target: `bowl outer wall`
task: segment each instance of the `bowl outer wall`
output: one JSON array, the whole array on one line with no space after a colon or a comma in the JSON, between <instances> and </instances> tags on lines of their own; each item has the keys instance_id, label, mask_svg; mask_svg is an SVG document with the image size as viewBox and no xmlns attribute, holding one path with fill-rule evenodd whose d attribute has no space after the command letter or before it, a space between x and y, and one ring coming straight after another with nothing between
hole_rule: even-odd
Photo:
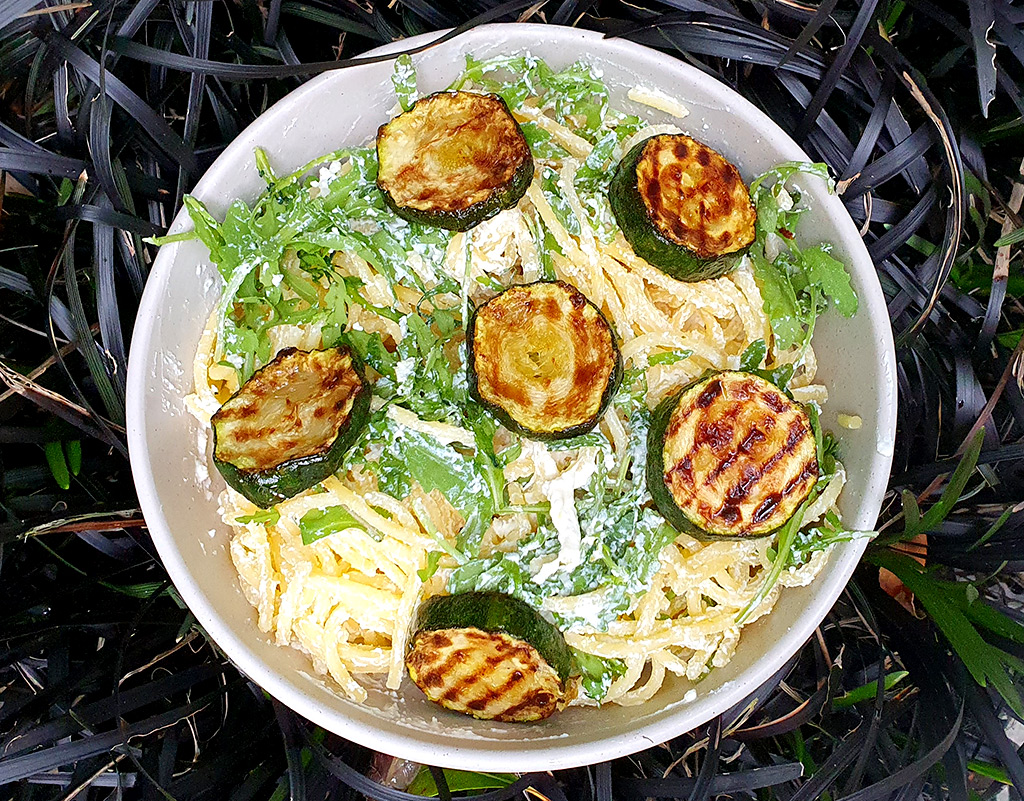
<instances>
[{"instance_id":1,"label":"bowl outer wall","mask_svg":"<svg viewBox=\"0 0 1024 801\"><path fill-rule=\"evenodd\" d=\"M672 677L653 700L639 707L570 708L537 725L498 724L472 720L435 707L406 682L398 698L372 690L368 704L357 704L340 697L297 650L279 647L256 627L255 611L242 596L228 552L228 535L218 516L216 497L224 483L195 458L199 426L184 408L183 396L191 391L193 355L200 333L223 285L203 246L193 240L161 248L144 293L133 337L128 370L127 425L133 476L153 540L178 591L209 635L241 671L292 709L320 726L373 749L425 763L463 769L518 772L578 766L629 754L683 733L738 703L770 677L805 642L839 596L863 552L865 541L838 546L824 571L809 587L785 589L772 614L746 628L732 661L697 684L697 699L685 699L690 683ZM870 257L842 203L818 179L799 179L812 207L801 226L802 239L833 242L835 254L849 264L861 309L851 321L830 312L820 319L815 336L820 378L831 390L822 422L841 436L849 480L840 505L848 526L863 529L874 525L888 481L895 431L896 390L893 342L885 304ZM415 57L422 91L442 89L460 72L465 52L481 57L527 49L557 68L582 58L602 69L620 108L627 87L639 83L677 96L691 111L679 127L722 151L748 177L784 160L809 160L799 146L758 109L719 81L669 56L624 40L606 40L594 32L544 25L485 25ZM262 146L282 173L341 146L369 141L392 107L391 62L327 73L304 84L273 106L234 140L199 182L193 193L221 217L234 197L254 199L263 186L254 168L253 147ZM837 412L860 415L864 426L853 432L835 426ZM410 48L437 36L427 33L372 52ZM188 229L191 223L183 210L172 223L171 234ZM671 121L665 114L647 113L652 122Z\"/></svg>"}]
</instances>

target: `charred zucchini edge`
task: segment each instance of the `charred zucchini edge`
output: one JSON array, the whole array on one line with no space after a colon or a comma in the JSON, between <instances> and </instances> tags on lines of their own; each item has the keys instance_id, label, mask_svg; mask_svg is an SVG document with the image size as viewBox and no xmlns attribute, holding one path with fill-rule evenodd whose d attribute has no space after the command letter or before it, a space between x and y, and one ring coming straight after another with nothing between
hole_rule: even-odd
<instances>
[{"instance_id":1,"label":"charred zucchini edge","mask_svg":"<svg viewBox=\"0 0 1024 801\"><path fill-rule=\"evenodd\" d=\"M356 441L370 416L371 389L354 351L345 345L327 350L341 350L348 354L351 368L359 378L361 388L357 393L348 416L348 423L343 425L330 448L320 452L290 459L272 468L251 470L242 468L217 457L217 425L211 421L213 432L213 461L226 483L261 508L267 508L288 499L313 486L334 473L340 467L346 453ZM231 398L235 397L245 388L244 384Z\"/></svg>"},{"instance_id":2,"label":"charred zucchini edge","mask_svg":"<svg viewBox=\"0 0 1024 801\"><path fill-rule=\"evenodd\" d=\"M723 371L707 373L660 403L653 413L648 433L647 449L646 482L657 509L667 522L679 531L702 541L747 540L775 535L788 522L789 517L771 530L755 534L729 534L707 531L686 515L678 505L665 483L664 444L667 426L678 404L688 393L726 373L737 373L743 371ZM759 376L748 374L760 380L766 380Z\"/></svg>"},{"instance_id":3,"label":"charred zucchini edge","mask_svg":"<svg viewBox=\"0 0 1024 801\"><path fill-rule=\"evenodd\" d=\"M471 397L487 409L509 430L528 438L541 441L556 441L586 434L596 426L611 403L621 383L623 375L623 362L614 327L600 309L580 292L609 330L614 358L614 363L596 413L589 420L562 430L549 432L539 432L521 424L512 418L504 408L483 398L478 391L478 379L475 367L475 352L474 345L477 314L487 303L482 304L471 312L466 334L468 387ZM529 287L544 284L561 284L579 292L575 287L562 281L554 281L542 280L514 287Z\"/></svg>"},{"instance_id":4,"label":"charred zucchini edge","mask_svg":"<svg viewBox=\"0 0 1024 801\"><path fill-rule=\"evenodd\" d=\"M500 96L494 94L480 95L498 101L504 109L522 142L525 156L504 186L493 189L487 198L464 209L430 211L403 206L396 202L380 176L380 138L385 129L406 114L412 113L419 104L432 101L440 96L458 94L451 92L438 92L417 101L410 110L399 115L379 128L376 141L376 150L378 161L377 185L381 192L386 205L399 216L409 221L454 231L463 232L507 209L514 207L526 193L534 176L534 165L532 153L519 125Z\"/></svg>"},{"instance_id":5,"label":"charred zucchini edge","mask_svg":"<svg viewBox=\"0 0 1024 801\"><path fill-rule=\"evenodd\" d=\"M683 245L671 241L662 234L650 218L637 184L637 167L646 147L655 136L637 143L621 160L609 184L608 199L614 216L624 236L637 255L669 275L679 280L691 282L718 278L732 272L749 245L731 253L712 258L702 258Z\"/></svg>"},{"instance_id":6,"label":"charred zucchini edge","mask_svg":"<svg viewBox=\"0 0 1024 801\"><path fill-rule=\"evenodd\" d=\"M487 632L499 632L529 644L553 667L563 684L568 680L573 666L572 653L561 632L555 625L544 619L541 613L525 602L513 596L493 591L475 591L455 595L435 596L426 600L419 608L414 633L454 628L474 628Z\"/></svg>"}]
</instances>

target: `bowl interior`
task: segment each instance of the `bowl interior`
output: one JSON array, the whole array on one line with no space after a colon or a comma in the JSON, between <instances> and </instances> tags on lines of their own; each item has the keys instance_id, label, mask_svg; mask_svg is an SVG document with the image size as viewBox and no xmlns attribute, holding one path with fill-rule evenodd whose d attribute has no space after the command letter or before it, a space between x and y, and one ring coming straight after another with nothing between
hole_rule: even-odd
<instances>
[{"instance_id":1,"label":"bowl interior","mask_svg":"<svg viewBox=\"0 0 1024 801\"><path fill-rule=\"evenodd\" d=\"M330 730L375 749L429 763L469 769L515 771L575 766L634 752L692 728L741 700L772 674L804 642L841 592L863 550L863 542L838 547L824 572L809 587L785 590L773 614L745 629L733 661L696 685L696 699L686 697L691 683L670 679L653 700L639 707L571 708L537 725L497 725L442 711L410 686L397 696L373 690L365 706L346 701L318 676L302 653L275 645L257 627L254 611L241 594L228 553L228 534L216 511L222 479L208 470L199 428L182 404L192 385L192 362L199 335L223 285L202 244L185 242L161 248L148 283L133 337L128 378L128 429L133 471L143 509L160 554L179 591L205 629L243 672L299 713ZM715 79L675 59L625 41L606 40L591 32L545 25L486 25L415 57L421 94L445 88L460 73L466 53L482 57L528 50L558 69L582 58L600 68L617 104L656 122L672 122L727 155L747 179L781 161L808 159L801 149L761 112ZM849 479L840 504L846 523L858 529L874 525L889 474L895 425L895 393L893 347L885 305L871 261L841 202L818 180L800 179L812 205L801 230L808 241L828 241L849 267L861 302L858 314L849 321L831 313L820 318L814 339L820 379L831 391L822 423L840 436ZM193 192L220 216L234 198L254 199L263 186L254 167L253 147L264 147L275 167L285 172L337 147L370 141L395 104L388 62L341 70L310 81L277 104L239 136L210 169ZM681 100L691 112L681 121L625 99L634 84L659 89ZM864 425L854 432L836 428L836 413L859 414ZM184 212L173 222L172 233L191 227ZM399 43L394 49L427 40L429 36Z\"/></svg>"}]
</instances>

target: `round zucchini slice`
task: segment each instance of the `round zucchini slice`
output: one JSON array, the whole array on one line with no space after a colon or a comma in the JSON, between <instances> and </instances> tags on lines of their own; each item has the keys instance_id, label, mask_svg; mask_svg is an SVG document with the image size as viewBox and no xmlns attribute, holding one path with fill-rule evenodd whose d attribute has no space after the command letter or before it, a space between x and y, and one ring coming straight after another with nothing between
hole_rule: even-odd
<instances>
[{"instance_id":1,"label":"round zucchini slice","mask_svg":"<svg viewBox=\"0 0 1024 801\"><path fill-rule=\"evenodd\" d=\"M291 497L333 475L369 418L370 388L347 345L324 350L303 351L288 347L252 376L213 416L214 462L227 484L264 509Z\"/></svg>"},{"instance_id":2,"label":"round zucchini slice","mask_svg":"<svg viewBox=\"0 0 1024 801\"><path fill-rule=\"evenodd\" d=\"M505 209L515 206L526 192L534 173L532 155L521 129L500 97L466 92L440 92L417 101L412 108L381 127L377 135L378 172L377 183L387 204L400 216L412 221L458 231L464 231Z\"/></svg>"},{"instance_id":3,"label":"round zucchini slice","mask_svg":"<svg viewBox=\"0 0 1024 801\"><path fill-rule=\"evenodd\" d=\"M674 527L699 539L740 539L768 535L784 525L813 489L819 473L814 434L805 410L771 383L758 376L743 372L722 372L700 380L664 402L655 412L648 439L647 483L659 511Z\"/></svg>"},{"instance_id":4,"label":"round zucchini slice","mask_svg":"<svg viewBox=\"0 0 1024 801\"><path fill-rule=\"evenodd\" d=\"M456 595L432 597L421 606L406 663L411 678L431 700L447 708L482 719L516 722L540 720L549 716L567 702L566 687L572 665L571 652L559 630L543 618L538 611L519 599L498 592L473 592Z\"/></svg>"},{"instance_id":5,"label":"round zucchini slice","mask_svg":"<svg viewBox=\"0 0 1024 801\"><path fill-rule=\"evenodd\" d=\"M609 201L618 225L638 256L679 280L696 281L719 277L734 269L741 252L754 241L756 215L748 190L735 166L710 147L682 134L653 136L634 146L621 161L609 186Z\"/></svg>"},{"instance_id":6,"label":"round zucchini slice","mask_svg":"<svg viewBox=\"0 0 1024 801\"><path fill-rule=\"evenodd\" d=\"M474 310L467 330L469 388L473 397L491 410L506 427L530 438L544 440L564 439L588 432L597 424L622 380L622 361L612 327L599 309L574 287L561 281L545 281L510 287Z\"/></svg>"}]
</instances>

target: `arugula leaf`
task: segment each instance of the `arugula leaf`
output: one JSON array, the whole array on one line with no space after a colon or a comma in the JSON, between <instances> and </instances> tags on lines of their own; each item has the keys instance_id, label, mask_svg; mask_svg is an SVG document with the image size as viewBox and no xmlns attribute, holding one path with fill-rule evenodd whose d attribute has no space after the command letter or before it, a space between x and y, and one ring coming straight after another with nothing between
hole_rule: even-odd
<instances>
[{"instance_id":1,"label":"arugula leaf","mask_svg":"<svg viewBox=\"0 0 1024 801\"><path fill-rule=\"evenodd\" d=\"M664 352L653 354L648 358L648 363L652 365L666 364L665 365L673 364L686 359L692 356L692 350L687 349Z\"/></svg>"},{"instance_id":2,"label":"arugula leaf","mask_svg":"<svg viewBox=\"0 0 1024 801\"><path fill-rule=\"evenodd\" d=\"M517 553L498 553L486 558L473 559L455 568L449 578L448 591L452 594L481 590L501 592L518 598L535 605L543 598L536 584L531 581L522 552ZM536 538L531 538L533 547L529 550L536 552Z\"/></svg>"},{"instance_id":3,"label":"arugula leaf","mask_svg":"<svg viewBox=\"0 0 1024 801\"><path fill-rule=\"evenodd\" d=\"M604 190L610 182L613 171L610 163L619 140L619 134L615 131L610 131L599 140L576 173L574 182L578 190L589 191Z\"/></svg>"},{"instance_id":4,"label":"arugula leaf","mask_svg":"<svg viewBox=\"0 0 1024 801\"><path fill-rule=\"evenodd\" d=\"M812 527L799 533L792 545L788 567L798 567L806 564L814 553L825 550L833 545L860 540L871 540L877 535L876 531L847 530L840 525L834 527L827 525Z\"/></svg>"},{"instance_id":5,"label":"arugula leaf","mask_svg":"<svg viewBox=\"0 0 1024 801\"><path fill-rule=\"evenodd\" d=\"M803 521L804 514L808 504L805 500L788 521L778 532L776 554L771 567L767 572L758 590L741 612L736 616L736 625L742 625L768 594L785 568L791 563L792 550Z\"/></svg>"},{"instance_id":6,"label":"arugula leaf","mask_svg":"<svg viewBox=\"0 0 1024 801\"><path fill-rule=\"evenodd\" d=\"M755 194L767 179L772 178L776 184L783 184L794 175L801 173L813 175L825 180L831 192L834 188L834 182L830 175L827 164L819 162L788 161L778 164L754 180L749 187L751 195Z\"/></svg>"},{"instance_id":7,"label":"arugula leaf","mask_svg":"<svg viewBox=\"0 0 1024 801\"><path fill-rule=\"evenodd\" d=\"M679 535L676 530L646 510L637 522L633 536L624 542L621 555L613 553L618 574L626 587L633 593L645 591L650 581L660 566L659 556L662 550L677 539Z\"/></svg>"},{"instance_id":8,"label":"arugula leaf","mask_svg":"<svg viewBox=\"0 0 1024 801\"><path fill-rule=\"evenodd\" d=\"M422 569L417 571L418 576L423 583L429 580L436 572L439 566L440 559L445 555L443 551L430 551L427 555L427 565Z\"/></svg>"},{"instance_id":9,"label":"arugula leaf","mask_svg":"<svg viewBox=\"0 0 1024 801\"><path fill-rule=\"evenodd\" d=\"M828 245L822 245L817 247L805 249L800 252L800 259L807 272L809 281L819 286L824 295L832 299L839 313L845 317L852 317L858 310L858 298L850 284L850 277L843 264L830 254Z\"/></svg>"},{"instance_id":10,"label":"arugula leaf","mask_svg":"<svg viewBox=\"0 0 1024 801\"><path fill-rule=\"evenodd\" d=\"M800 343L803 339L806 321L806 316L797 299L796 292L787 274L755 251L751 251L751 260L754 270L754 274L762 294L764 310L769 319L778 350L787 350Z\"/></svg>"},{"instance_id":11,"label":"arugula leaf","mask_svg":"<svg viewBox=\"0 0 1024 801\"><path fill-rule=\"evenodd\" d=\"M810 425L815 438L816 448L816 458L819 466L824 474L831 475L834 471L834 456L829 466L825 464L826 455L825 448L825 436L820 423L820 410L818 405L815 401L811 401L803 405L809 420Z\"/></svg>"},{"instance_id":12,"label":"arugula leaf","mask_svg":"<svg viewBox=\"0 0 1024 801\"><path fill-rule=\"evenodd\" d=\"M448 89L458 90L470 84L479 88L499 95L513 109L517 108L528 95L541 93L541 84L552 72L543 61L532 56L500 56L480 61L467 53L466 66L462 74ZM502 80L487 77L493 73L501 73L515 77L510 80Z\"/></svg>"},{"instance_id":13,"label":"arugula leaf","mask_svg":"<svg viewBox=\"0 0 1024 801\"><path fill-rule=\"evenodd\" d=\"M520 123L521 129L533 156L538 159L562 160L570 155L566 150L553 141L550 133L531 122Z\"/></svg>"},{"instance_id":14,"label":"arugula leaf","mask_svg":"<svg viewBox=\"0 0 1024 801\"><path fill-rule=\"evenodd\" d=\"M744 351L740 358L740 369L744 371L751 372L759 369L767 354L767 347L764 339L759 339L752 342Z\"/></svg>"},{"instance_id":15,"label":"arugula leaf","mask_svg":"<svg viewBox=\"0 0 1024 801\"><path fill-rule=\"evenodd\" d=\"M400 105L403 111L407 111L411 109L417 98L417 76L410 54L402 54L396 59L391 79Z\"/></svg>"},{"instance_id":16,"label":"arugula leaf","mask_svg":"<svg viewBox=\"0 0 1024 801\"><path fill-rule=\"evenodd\" d=\"M380 490L398 498L408 496L413 480L426 492L438 489L467 521L459 537L459 549L475 548L501 502L495 500L487 473L489 467L482 455L465 456L454 448L418 431L392 424L389 428L384 449L377 463Z\"/></svg>"},{"instance_id":17,"label":"arugula leaf","mask_svg":"<svg viewBox=\"0 0 1024 801\"><path fill-rule=\"evenodd\" d=\"M844 265L832 256L829 244L803 249L797 246L792 232L805 209L799 205L799 190L786 188L785 182L796 173L812 174L827 180L830 190L834 188L826 165L787 161L760 176L751 183L751 194L757 213L755 241L749 252L754 274L762 294L764 310L769 319L779 350L786 350L796 346L806 347L811 338L817 314L832 304L847 318L857 312L858 301Z\"/></svg>"},{"instance_id":18,"label":"arugula leaf","mask_svg":"<svg viewBox=\"0 0 1024 801\"><path fill-rule=\"evenodd\" d=\"M224 244L224 239L221 230L221 225L208 211L203 203L187 193L183 198L183 203L193 223L195 233L211 252L211 257L226 281L231 272L230 268L221 267L222 251Z\"/></svg>"},{"instance_id":19,"label":"arugula leaf","mask_svg":"<svg viewBox=\"0 0 1024 801\"><path fill-rule=\"evenodd\" d=\"M559 187L560 175L553 169L546 166L541 169L541 188L542 192L562 226L571 234L578 237L582 232L580 222L564 197Z\"/></svg>"},{"instance_id":20,"label":"arugula leaf","mask_svg":"<svg viewBox=\"0 0 1024 801\"><path fill-rule=\"evenodd\" d=\"M371 333L354 329L344 333L344 338L361 359L363 363L371 367L383 376L390 378L393 382L397 381L395 371L397 360L396 356L387 350L379 333L375 332Z\"/></svg>"},{"instance_id":21,"label":"arugula leaf","mask_svg":"<svg viewBox=\"0 0 1024 801\"><path fill-rule=\"evenodd\" d=\"M235 518L235 522L243 524L256 523L273 526L279 522L280 514L276 508L270 508L272 509L262 510L249 515L240 516Z\"/></svg>"},{"instance_id":22,"label":"arugula leaf","mask_svg":"<svg viewBox=\"0 0 1024 801\"><path fill-rule=\"evenodd\" d=\"M625 662L619 659L611 658L602 658L573 648L573 657L574 663L581 676L583 689L587 696L596 701L601 701L607 693L614 679L624 675L626 667Z\"/></svg>"},{"instance_id":23,"label":"arugula leaf","mask_svg":"<svg viewBox=\"0 0 1024 801\"><path fill-rule=\"evenodd\" d=\"M326 536L351 528L356 528L369 533L376 539L381 539L368 530L366 526L342 506L336 506L323 509L316 509L306 512L299 521L299 525L303 544L308 545Z\"/></svg>"},{"instance_id":24,"label":"arugula leaf","mask_svg":"<svg viewBox=\"0 0 1024 801\"><path fill-rule=\"evenodd\" d=\"M553 280L557 277L554 265L553 254L564 255L554 236L540 217L539 213L534 210L534 219L530 226L532 235L540 258L541 266L541 277L545 280Z\"/></svg>"}]
</instances>

